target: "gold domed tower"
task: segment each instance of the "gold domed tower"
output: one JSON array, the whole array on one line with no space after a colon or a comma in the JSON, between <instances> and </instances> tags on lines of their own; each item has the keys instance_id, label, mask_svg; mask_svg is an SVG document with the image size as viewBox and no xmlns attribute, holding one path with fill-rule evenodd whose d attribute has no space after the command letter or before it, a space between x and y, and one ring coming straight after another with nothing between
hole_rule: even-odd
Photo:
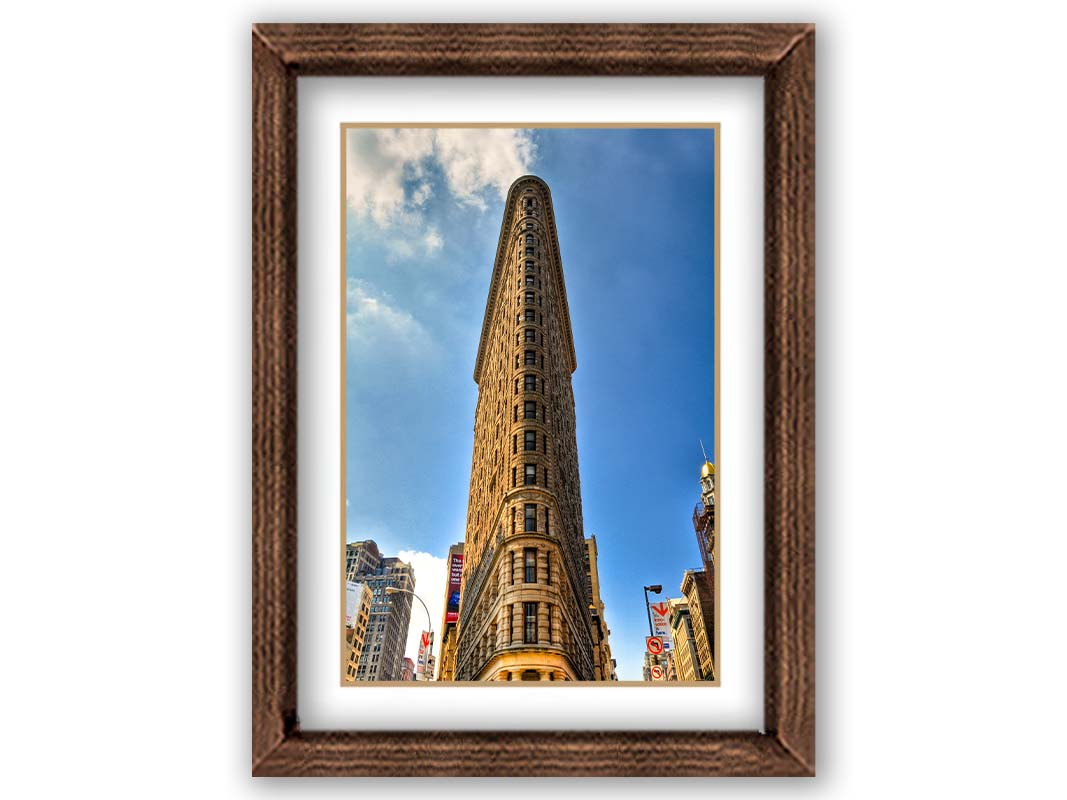
<instances>
[{"instance_id":1,"label":"gold domed tower","mask_svg":"<svg viewBox=\"0 0 1067 800\"><path fill-rule=\"evenodd\" d=\"M701 500L706 505L714 506L715 474L715 465L706 459L701 468Z\"/></svg>"},{"instance_id":2,"label":"gold domed tower","mask_svg":"<svg viewBox=\"0 0 1067 800\"><path fill-rule=\"evenodd\" d=\"M717 680L719 659L716 641L717 621L718 617L716 537L716 467L706 456L700 471L701 501L694 508L693 522L699 549L703 563L703 570L688 570L681 586L688 603L691 620L694 631L699 664L697 680Z\"/></svg>"},{"instance_id":3,"label":"gold domed tower","mask_svg":"<svg viewBox=\"0 0 1067 800\"><path fill-rule=\"evenodd\" d=\"M694 526L702 559L706 570L711 570L714 563L715 535L715 512L716 470L714 464L709 460L705 459L700 471L701 500L694 510Z\"/></svg>"}]
</instances>

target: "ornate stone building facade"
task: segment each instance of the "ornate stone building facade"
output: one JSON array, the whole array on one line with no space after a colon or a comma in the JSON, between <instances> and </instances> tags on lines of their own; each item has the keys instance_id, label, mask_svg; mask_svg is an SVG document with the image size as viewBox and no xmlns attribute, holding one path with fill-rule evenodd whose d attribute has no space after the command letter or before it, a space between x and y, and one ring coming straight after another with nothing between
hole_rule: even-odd
<instances>
[{"instance_id":1,"label":"ornate stone building facade","mask_svg":"<svg viewBox=\"0 0 1067 800\"><path fill-rule=\"evenodd\" d=\"M577 365L550 190L543 180L528 175L514 182L508 193L474 372L478 390L461 597L454 670L454 680L594 680L596 675L575 431L575 407L570 378Z\"/></svg>"}]
</instances>

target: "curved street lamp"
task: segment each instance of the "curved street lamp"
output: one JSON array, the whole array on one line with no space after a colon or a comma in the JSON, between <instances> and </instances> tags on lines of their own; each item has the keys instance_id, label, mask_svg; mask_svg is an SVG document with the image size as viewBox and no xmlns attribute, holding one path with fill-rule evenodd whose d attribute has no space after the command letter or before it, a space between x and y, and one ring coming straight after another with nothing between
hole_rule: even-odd
<instances>
[{"instance_id":1,"label":"curved street lamp","mask_svg":"<svg viewBox=\"0 0 1067 800\"><path fill-rule=\"evenodd\" d=\"M432 625L432 620L428 608L423 600L414 591L393 586L387 586L385 589L385 594L390 595L401 593L409 594L416 598L422 604L427 615L428 624L428 628L431 638L431 653L432 651L433 632Z\"/></svg>"},{"instance_id":2,"label":"curved street lamp","mask_svg":"<svg viewBox=\"0 0 1067 800\"><path fill-rule=\"evenodd\" d=\"M651 637L655 635L653 629L648 595L649 591L653 592L655 594L660 594L663 589L662 585L652 585L648 586L644 586L644 592L646 608L646 613L648 618L649 630L649 636Z\"/></svg>"}]
</instances>

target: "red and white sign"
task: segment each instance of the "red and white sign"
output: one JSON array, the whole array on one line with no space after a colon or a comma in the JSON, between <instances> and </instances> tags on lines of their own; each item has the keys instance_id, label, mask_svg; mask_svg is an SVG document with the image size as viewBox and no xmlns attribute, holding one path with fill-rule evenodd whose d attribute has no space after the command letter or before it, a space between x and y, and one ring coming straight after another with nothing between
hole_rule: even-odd
<instances>
[{"instance_id":1,"label":"red and white sign","mask_svg":"<svg viewBox=\"0 0 1067 800\"><path fill-rule=\"evenodd\" d=\"M661 639L663 646L663 651L670 651L671 647L669 619L669 606L667 602L649 604L654 635L657 638Z\"/></svg>"},{"instance_id":2,"label":"red and white sign","mask_svg":"<svg viewBox=\"0 0 1067 800\"><path fill-rule=\"evenodd\" d=\"M664 651L664 642L660 637L656 636L646 637L646 647L649 654L654 655L661 655Z\"/></svg>"},{"instance_id":3,"label":"red and white sign","mask_svg":"<svg viewBox=\"0 0 1067 800\"><path fill-rule=\"evenodd\" d=\"M650 675L653 680L663 680L664 674L662 666L658 665L652 665L650 668Z\"/></svg>"},{"instance_id":4,"label":"red and white sign","mask_svg":"<svg viewBox=\"0 0 1067 800\"><path fill-rule=\"evenodd\" d=\"M432 650L433 636L431 632L423 631L421 633L416 672L416 680L431 680L432 676L427 677L425 674L428 658Z\"/></svg>"}]
</instances>

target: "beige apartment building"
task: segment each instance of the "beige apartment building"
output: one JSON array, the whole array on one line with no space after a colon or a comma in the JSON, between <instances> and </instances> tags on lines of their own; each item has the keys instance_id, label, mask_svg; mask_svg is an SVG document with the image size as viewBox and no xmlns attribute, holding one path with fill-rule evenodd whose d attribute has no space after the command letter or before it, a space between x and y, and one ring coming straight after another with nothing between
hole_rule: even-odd
<instances>
[{"instance_id":1,"label":"beige apartment building","mask_svg":"<svg viewBox=\"0 0 1067 800\"><path fill-rule=\"evenodd\" d=\"M683 598L668 599L671 633L674 680L683 681L692 681L699 680L698 674L700 667L700 662L687 600Z\"/></svg>"},{"instance_id":2,"label":"beige apartment building","mask_svg":"<svg viewBox=\"0 0 1067 800\"><path fill-rule=\"evenodd\" d=\"M607 625L604 615L604 604L601 599L598 566L598 550L595 536L586 537L586 573L590 594L590 603L589 607L594 657L594 681L611 681L618 680L616 673L616 662L611 656L609 641L610 630Z\"/></svg>"},{"instance_id":3,"label":"beige apartment building","mask_svg":"<svg viewBox=\"0 0 1067 800\"><path fill-rule=\"evenodd\" d=\"M548 184L535 176L523 176L512 185L507 196L473 376L478 388L460 607L453 680L592 681L597 675L591 617L575 428L576 419L571 377L577 364L553 207Z\"/></svg>"},{"instance_id":4,"label":"beige apartment building","mask_svg":"<svg viewBox=\"0 0 1067 800\"><path fill-rule=\"evenodd\" d=\"M372 597L371 588L365 583L359 583L352 581L346 581L346 617L345 640L346 664L344 678L346 682L355 682L369 622Z\"/></svg>"},{"instance_id":5,"label":"beige apartment building","mask_svg":"<svg viewBox=\"0 0 1067 800\"><path fill-rule=\"evenodd\" d=\"M703 570L688 570L684 573L681 590L687 602L688 615L696 648L697 661L694 665L695 680L716 680L716 673L714 663L714 605L713 586L707 572Z\"/></svg>"}]
</instances>

